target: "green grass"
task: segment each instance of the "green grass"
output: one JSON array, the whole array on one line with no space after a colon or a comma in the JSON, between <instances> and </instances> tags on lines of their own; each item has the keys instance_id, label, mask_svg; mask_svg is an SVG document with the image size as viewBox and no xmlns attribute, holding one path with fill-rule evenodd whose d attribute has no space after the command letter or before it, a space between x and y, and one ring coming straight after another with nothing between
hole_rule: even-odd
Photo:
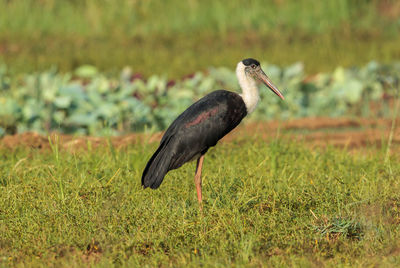
<instances>
[{"instance_id":1,"label":"green grass","mask_svg":"<svg viewBox=\"0 0 400 268\"><path fill-rule=\"evenodd\" d=\"M41 152L18 148L13 151L2 150L0 165L0 265L31 265L82 266L88 262L104 267L113 264L127 267L132 265L167 266L223 266L230 265L257 266L263 264L267 266L334 266L338 265L367 266L380 265L395 266L400 264L400 182L400 166L398 156L394 156L385 165L384 160L385 149L372 149L372 154L351 153L331 148L312 150L300 144L274 141L266 143L254 137L230 143L221 143L206 155L203 173L204 207L201 213L198 208L193 180L195 165L191 163L169 174L159 190L143 190L140 185L141 171L157 144L139 144L118 150L110 147L72 153L61 150L53 143L53 152Z\"/></svg>"},{"instance_id":2,"label":"green grass","mask_svg":"<svg viewBox=\"0 0 400 268\"><path fill-rule=\"evenodd\" d=\"M258 0L243 2L239 0L221 1L203 0L181 1L177 0L159 1L155 0L141 1L122 0L117 2L105 0L66 1L44 0L39 2L34 0L16 1L10 0L0 2L0 9L8 11L3 13L0 23L0 32L5 33L32 35L74 34L91 37L96 36L113 36L117 35L132 36L155 34L169 34L199 32L207 32L225 34L231 31L247 31L255 29L264 32L272 32L292 30L299 30L306 33L321 33L335 29L342 28L348 31L354 30L365 31L379 31L384 30L385 34L393 35L398 33L397 18L399 8L395 0L383 1L378 0L366 1L339 0L317 2L310 0L272 0L268 1Z\"/></svg>"},{"instance_id":3,"label":"green grass","mask_svg":"<svg viewBox=\"0 0 400 268\"><path fill-rule=\"evenodd\" d=\"M89 39L70 37L52 37L27 39L23 38L4 38L2 43L9 48L8 52L0 56L0 60L6 63L11 74L17 74L24 72L35 72L48 69L55 66L62 72L68 72L83 64L91 64L115 77L124 66L131 66L134 71L142 74L146 77L156 74L166 75L170 78L178 78L201 70L205 70L211 66L225 66L233 69L240 60L247 57L252 57L281 66L286 66L298 61L305 62L305 71L309 74L332 71L338 66L360 66L372 60L376 60L383 63L389 63L400 59L400 53L399 48L400 38L388 39L377 37L367 37L363 39L353 36L344 37L340 34L325 34L293 39L289 36L282 35L266 36L259 36L255 33L234 34L228 37L219 37L215 35L179 36L170 37L162 36L153 36L142 39L138 38L127 39L121 38L116 38L111 41L106 38Z\"/></svg>"},{"instance_id":4,"label":"green grass","mask_svg":"<svg viewBox=\"0 0 400 268\"><path fill-rule=\"evenodd\" d=\"M304 61L307 72L329 71L340 65L346 66L363 64L371 60L386 62L400 60L400 53L398 48L400 23L399 19L400 5L395 1L360 1L340 0L334 1L288 0L264 1L260 0L246 1L182 1L176 0L120 1L92 0L80 1L29 0L25 1L0 1L0 10L4 10L0 20L0 61L5 62L14 73L38 71L56 66L63 71L69 71L82 64L92 64L104 71L114 72L127 65L132 66L134 70L147 76L154 74L166 74L170 77L175 78L213 66L232 66L245 57L253 57L280 65L291 64L296 61Z\"/></svg>"}]
</instances>

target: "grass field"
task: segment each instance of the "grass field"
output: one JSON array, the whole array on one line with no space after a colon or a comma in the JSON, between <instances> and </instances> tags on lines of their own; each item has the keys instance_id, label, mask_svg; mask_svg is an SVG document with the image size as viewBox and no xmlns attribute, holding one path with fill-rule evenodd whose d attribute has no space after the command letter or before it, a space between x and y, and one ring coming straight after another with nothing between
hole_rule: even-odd
<instances>
[{"instance_id":1,"label":"grass field","mask_svg":"<svg viewBox=\"0 0 400 268\"><path fill-rule=\"evenodd\" d=\"M204 203L203 212L199 211L193 182L194 162L168 174L159 191L143 190L140 185L141 171L157 144L146 141L120 149L107 146L72 152L61 150L54 141L50 151L30 150L25 147L2 149L0 171L0 265L33 265L80 266L89 263L102 267L112 264L126 266L197 266L203 264L209 266L243 265L248 266L299 266L303 267L340 266L395 266L400 264L400 182L400 167L398 155L394 155L385 162L386 147L364 147L363 153L330 147L310 149L309 145L276 139L266 142L254 135L221 143L207 154L203 173Z\"/></svg>"},{"instance_id":2,"label":"grass field","mask_svg":"<svg viewBox=\"0 0 400 268\"><path fill-rule=\"evenodd\" d=\"M166 74L170 77L177 78L213 66L233 66L244 57L253 57L282 66L298 61L304 62L308 73L332 70L339 65L345 66L360 65L372 60L390 62L400 59L399 42L400 24L400 4L394 0L355 1L345 0L315 2L310 0L238 1L180 1L176 0L162 1L153 0L145 1L122 0L117 3L105 0L67 1L41 0L43 1L0 1L0 10L4 10L0 19L0 61L5 62L13 73L34 72L55 66L65 72L84 64L92 64L104 71L114 72L125 66L132 66L134 70L147 76L154 74Z\"/></svg>"},{"instance_id":3,"label":"grass field","mask_svg":"<svg viewBox=\"0 0 400 268\"><path fill-rule=\"evenodd\" d=\"M69 0L64 1L46 0L37 1L33 0L27 0L23 2L10 0L1 2L0 7L11 12L3 14L0 26L1 33L32 35L73 34L90 37L107 35L140 36L155 34L167 34L201 32L205 32L225 34L231 31L246 31L254 29L266 32L271 32L297 30L310 34L321 33L335 29L343 29L361 31L382 31L386 35L396 34L399 30L396 24L399 6L396 0L349 1L351 0L322 1L317 3L311 0L271 0L267 1L259 0L253 0L245 3L239 0L228 1L196 0L187 1L171 0L161 2L156 0L141 1L123 0L117 2L106 0L87 0L83 1Z\"/></svg>"}]
</instances>

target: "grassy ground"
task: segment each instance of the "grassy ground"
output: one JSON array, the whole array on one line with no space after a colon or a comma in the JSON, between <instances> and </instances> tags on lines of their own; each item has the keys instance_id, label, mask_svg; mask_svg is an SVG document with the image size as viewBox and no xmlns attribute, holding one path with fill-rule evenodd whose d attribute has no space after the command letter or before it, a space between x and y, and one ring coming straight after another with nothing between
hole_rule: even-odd
<instances>
[{"instance_id":1,"label":"grassy ground","mask_svg":"<svg viewBox=\"0 0 400 268\"><path fill-rule=\"evenodd\" d=\"M138 144L119 150L110 147L72 153L58 150L56 145L51 152L30 151L22 148L1 152L0 185L0 265L48 265L67 266L94 263L103 267L113 264L125 266L139 265L164 266L197 266L201 264L213 266L238 265L299 266L344 265L361 266L376 265L395 266L400 264L400 182L400 160L397 155L384 164L384 150L371 147L371 154L350 153L332 148L312 150L298 143L272 141L266 143L254 137L219 144L206 155L204 170L204 194L205 200L203 212L199 211L193 182L194 162L168 174L159 191L141 190L139 175L157 144Z\"/></svg>"},{"instance_id":2,"label":"grassy ground","mask_svg":"<svg viewBox=\"0 0 400 268\"><path fill-rule=\"evenodd\" d=\"M56 66L65 72L83 64L92 64L106 71L116 71L127 65L132 66L134 70L148 76L155 73L168 75L175 78L212 66L234 66L240 59L250 56L280 65L287 65L299 60L304 62L308 72L329 71L339 65L359 65L371 60L375 60L387 62L400 59L399 41L399 24L400 6L398 1L385 0L361 1L340 0L336 1L285 0L265 1L257 0L244 3L238 0L232 1L180 1L176 0L162 1L153 0L145 1L120 1L92 0L80 1L29 0L25 1L0 1L0 10L4 10L0 20L0 61L6 62L13 73L30 72Z\"/></svg>"},{"instance_id":3,"label":"grassy ground","mask_svg":"<svg viewBox=\"0 0 400 268\"><path fill-rule=\"evenodd\" d=\"M7 49L7 53L0 54L0 59L7 63L10 73L31 72L48 69L52 66L56 66L63 72L70 71L83 64L91 64L115 76L124 66L132 66L133 70L147 77L154 74L166 74L170 78L178 78L212 66L226 66L233 69L240 60L247 57L252 57L281 66L286 66L298 61L305 62L305 71L310 74L327 71L332 71L338 66L347 66L361 65L373 60L384 62L392 62L400 59L399 38L390 39L375 37L358 38L354 36L343 39L342 34L325 34L293 39L289 36L280 35L268 36L259 36L255 33L243 33L222 37L214 35L206 35L188 36L184 35L171 37L159 36L149 38L113 39L111 44L106 38L82 39L74 37L43 37L26 40L26 38L3 38L3 44Z\"/></svg>"},{"instance_id":4,"label":"grassy ground","mask_svg":"<svg viewBox=\"0 0 400 268\"><path fill-rule=\"evenodd\" d=\"M48 0L37 1L33 0L19 1L9 0L0 2L0 9L10 11L3 14L0 23L0 32L5 33L32 35L75 34L89 37L111 35L137 36L141 35L204 32L225 34L232 30L237 31L259 30L265 32L274 32L278 29L283 31L298 30L304 33L322 33L335 29L341 29L374 32L383 30L385 34L390 35L398 33L397 17L400 11L400 7L396 0L353 1L349 0L323 1L317 2L310 0L254 0L244 3L239 0L225 1L200 0L182 1L176 0L160 1L154 0L142 1L122 0L117 2L106 0L87 0L83 1L71 0L62 1Z\"/></svg>"}]
</instances>

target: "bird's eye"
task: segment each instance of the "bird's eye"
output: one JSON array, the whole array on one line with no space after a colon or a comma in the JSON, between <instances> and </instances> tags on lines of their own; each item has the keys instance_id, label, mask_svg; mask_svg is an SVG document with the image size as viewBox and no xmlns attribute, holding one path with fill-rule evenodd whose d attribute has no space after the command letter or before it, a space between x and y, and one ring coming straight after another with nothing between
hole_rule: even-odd
<instances>
[{"instance_id":1,"label":"bird's eye","mask_svg":"<svg viewBox=\"0 0 400 268\"><path fill-rule=\"evenodd\" d=\"M255 66L257 65L253 64L250 66L254 69L257 67Z\"/></svg>"}]
</instances>

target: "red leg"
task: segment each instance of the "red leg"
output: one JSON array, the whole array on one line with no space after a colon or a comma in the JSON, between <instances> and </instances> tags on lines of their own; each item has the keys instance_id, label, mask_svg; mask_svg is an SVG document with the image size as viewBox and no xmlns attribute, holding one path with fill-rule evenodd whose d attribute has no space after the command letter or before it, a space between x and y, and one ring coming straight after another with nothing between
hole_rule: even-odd
<instances>
[{"instance_id":1,"label":"red leg","mask_svg":"<svg viewBox=\"0 0 400 268\"><path fill-rule=\"evenodd\" d=\"M197 164L195 176L195 183L197 192L197 196L199 204L203 203L202 202L202 181L201 177L203 161L204 159L204 155L201 155L197 161Z\"/></svg>"}]
</instances>

